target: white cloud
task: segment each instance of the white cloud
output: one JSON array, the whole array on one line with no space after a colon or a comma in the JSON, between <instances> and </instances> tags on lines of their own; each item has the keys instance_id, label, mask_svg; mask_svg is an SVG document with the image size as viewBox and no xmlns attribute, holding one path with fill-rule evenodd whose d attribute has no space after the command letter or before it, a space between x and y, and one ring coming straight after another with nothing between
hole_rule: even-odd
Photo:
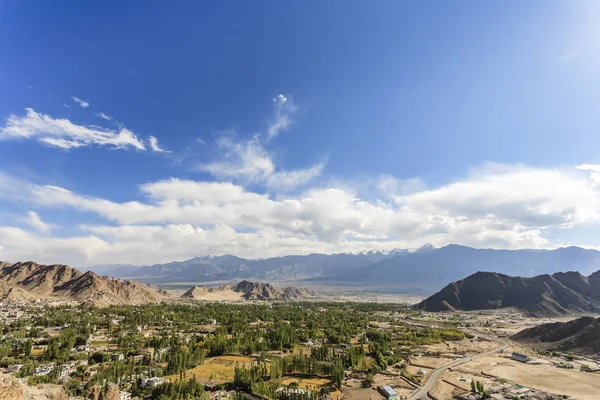
<instances>
[{"instance_id":1,"label":"white cloud","mask_svg":"<svg viewBox=\"0 0 600 400\"><path fill-rule=\"evenodd\" d=\"M84 100L78 98L74 96L72 96L71 99L78 104L83 108L86 108L90 106L90 103Z\"/></svg>"},{"instance_id":2,"label":"white cloud","mask_svg":"<svg viewBox=\"0 0 600 400\"><path fill-rule=\"evenodd\" d=\"M207 172L220 179L232 179L243 184L254 184L263 185L270 189L281 191L287 191L304 185L321 174L326 164L325 160L308 168L288 171L277 169L272 157L262 145L258 137L246 142L235 140L229 137L222 137L217 140L218 149L223 153L222 157L218 156L218 160L197 166L199 170Z\"/></svg>"},{"instance_id":3,"label":"white cloud","mask_svg":"<svg viewBox=\"0 0 600 400\"><path fill-rule=\"evenodd\" d=\"M10 115L4 127L0 128L0 140L21 139L36 139L49 145L65 149L85 147L92 145L109 146L116 149L122 149L135 148L139 150L145 150L145 146L134 133L124 128L118 130L104 129L99 127L78 125L67 119L57 119L45 114L38 113L31 108L27 108L25 116Z\"/></svg>"},{"instance_id":4,"label":"white cloud","mask_svg":"<svg viewBox=\"0 0 600 400\"><path fill-rule=\"evenodd\" d=\"M600 165L592 164L582 164L575 167L577 168L577 169L585 171L591 171L595 173L600 173Z\"/></svg>"},{"instance_id":5,"label":"white cloud","mask_svg":"<svg viewBox=\"0 0 600 400\"><path fill-rule=\"evenodd\" d=\"M293 101L282 94L280 94L273 99L275 109L274 110L274 114L268 124L267 131L267 141L275 137L280 133L287 130L293 122L293 117L297 112L297 108Z\"/></svg>"},{"instance_id":6,"label":"white cloud","mask_svg":"<svg viewBox=\"0 0 600 400\"><path fill-rule=\"evenodd\" d=\"M95 114L95 115L103 119L110 121L112 121L112 117L102 112L99 112Z\"/></svg>"},{"instance_id":7,"label":"white cloud","mask_svg":"<svg viewBox=\"0 0 600 400\"><path fill-rule=\"evenodd\" d=\"M73 265L80 265L87 264L95 259L100 259L106 256L111 247L108 243L98 238L91 235L67 238L56 238L45 236L41 236L35 233L29 232L19 228L12 227L0 226L0 242L5 247L0 250L0 259L15 261L33 260L44 263L69 263Z\"/></svg>"},{"instance_id":8,"label":"white cloud","mask_svg":"<svg viewBox=\"0 0 600 400\"><path fill-rule=\"evenodd\" d=\"M222 137L217 140L217 145L220 150L224 152L224 156L222 160L199 165L199 169L209 173L221 179L226 178L240 179L249 182L255 182L263 180L265 176L271 175L275 171L275 166L270 156L257 139L246 142L239 142L227 137Z\"/></svg>"},{"instance_id":9,"label":"white cloud","mask_svg":"<svg viewBox=\"0 0 600 400\"><path fill-rule=\"evenodd\" d=\"M71 209L74 219L78 212L92 212L111 222L104 225L81 225L84 235L64 239L46 238L16 228L4 227L0 236L4 258L17 259L29 249L28 258L45 257L54 254L65 262L132 262L139 263L168 261L202 254L227 252L249 257L263 257L294 253L359 251L373 248L418 247L424 242L439 246L452 243L483 247L508 248L537 248L554 246L544 234L551 229L575 228L600 222L600 194L588 171L536 168L488 164L473 171L463 179L431 189L412 187L407 191L390 183L391 176L383 180L387 195L398 192L392 201L378 198L366 200L347 187L312 188L300 194L277 199L268 194L252 192L239 185L227 182L209 182L172 179L143 184L140 189L146 200L141 201L119 202L78 194L61 187L35 184L0 174L0 198L45 209ZM85 243L92 247L83 250L78 247Z\"/></svg>"},{"instance_id":10,"label":"white cloud","mask_svg":"<svg viewBox=\"0 0 600 400\"><path fill-rule=\"evenodd\" d=\"M42 221L38 214L34 211L29 211L26 218L23 218L25 222L37 231L44 234L49 234L53 227L50 225Z\"/></svg>"},{"instance_id":11,"label":"white cloud","mask_svg":"<svg viewBox=\"0 0 600 400\"><path fill-rule=\"evenodd\" d=\"M164 152L169 153L171 152L164 149L163 149L159 146L157 138L153 136L149 136L148 139L151 149L155 152Z\"/></svg>"},{"instance_id":12,"label":"white cloud","mask_svg":"<svg viewBox=\"0 0 600 400\"><path fill-rule=\"evenodd\" d=\"M270 189L284 191L290 190L306 184L321 175L326 165L325 160L309 168L287 171L278 171L274 172L266 178L266 186Z\"/></svg>"}]
</instances>

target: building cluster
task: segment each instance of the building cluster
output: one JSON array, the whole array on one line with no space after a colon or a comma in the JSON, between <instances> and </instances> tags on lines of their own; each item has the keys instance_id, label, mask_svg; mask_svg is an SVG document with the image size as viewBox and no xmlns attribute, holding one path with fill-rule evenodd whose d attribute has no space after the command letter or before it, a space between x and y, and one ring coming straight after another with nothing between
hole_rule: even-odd
<instances>
[{"instance_id":1,"label":"building cluster","mask_svg":"<svg viewBox=\"0 0 600 400\"><path fill-rule=\"evenodd\" d=\"M55 366L55 362L52 362L48 363L42 364L35 368L32 373L33 376L43 376L47 375L53 371Z\"/></svg>"},{"instance_id":2,"label":"building cluster","mask_svg":"<svg viewBox=\"0 0 600 400\"><path fill-rule=\"evenodd\" d=\"M498 380L486 389L490 394L490 398L498 400L511 399L544 400L559 398L557 396L546 392L502 380ZM481 399L480 394L468 393L457 397L462 400L477 400Z\"/></svg>"}]
</instances>

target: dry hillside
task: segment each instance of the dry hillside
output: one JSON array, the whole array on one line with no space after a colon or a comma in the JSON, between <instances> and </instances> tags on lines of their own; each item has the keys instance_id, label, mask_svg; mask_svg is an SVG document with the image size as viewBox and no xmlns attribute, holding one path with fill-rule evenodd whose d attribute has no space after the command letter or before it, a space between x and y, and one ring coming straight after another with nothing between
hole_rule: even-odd
<instances>
[{"instance_id":1,"label":"dry hillside","mask_svg":"<svg viewBox=\"0 0 600 400\"><path fill-rule=\"evenodd\" d=\"M83 273L66 265L57 264L53 265L41 265L30 261L11 264L7 263L0 263L0 294L4 297L19 299L51 298L77 301L92 305L125 304L137 304L161 301L165 298L162 293L155 289L134 281L124 280L105 277L101 277L90 271Z\"/></svg>"}]
</instances>

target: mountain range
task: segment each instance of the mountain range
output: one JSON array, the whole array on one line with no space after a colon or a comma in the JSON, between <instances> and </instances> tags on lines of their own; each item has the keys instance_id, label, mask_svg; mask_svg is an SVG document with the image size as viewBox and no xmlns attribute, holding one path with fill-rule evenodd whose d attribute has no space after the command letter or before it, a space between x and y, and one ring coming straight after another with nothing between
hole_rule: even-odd
<instances>
[{"instance_id":1,"label":"mountain range","mask_svg":"<svg viewBox=\"0 0 600 400\"><path fill-rule=\"evenodd\" d=\"M429 311L480 310L513 307L522 311L529 315L538 317L547 316L558 316L567 314L600 313L600 270L589 276L585 276L577 272L556 273L552 275L546 274L529 278L521 277L514 277L492 272L478 272L464 279L451 283L438 292L419 303L416 308Z\"/></svg>"},{"instance_id":2,"label":"mountain range","mask_svg":"<svg viewBox=\"0 0 600 400\"><path fill-rule=\"evenodd\" d=\"M139 266L125 265L88 267L99 274L128 278L151 283L184 282L211 282L227 280L252 279L271 281L307 281L313 285L336 286L350 286L401 292L430 293L440 289L447 284L479 271L494 271L502 274L528 277L571 270L587 273L600 269L600 251L569 247L552 250L508 250L478 249L457 245L450 245L440 248L427 245L415 251L397 250L389 252L376 251L356 253L295 255L253 260L230 255L197 257L189 260L149 266Z\"/></svg>"},{"instance_id":3,"label":"mountain range","mask_svg":"<svg viewBox=\"0 0 600 400\"><path fill-rule=\"evenodd\" d=\"M582 317L577 319L565 322L547 323L523 330L512 336L511 340L537 348L542 348L550 350L566 351L570 352L572 351L584 353L596 354L600 353L600 318Z\"/></svg>"},{"instance_id":4,"label":"mountain range","mask_svg":"<svg viewBox=\"0 0 600 400\"><path fill-rule=\"evenodd\" d=\"M41 265L30 261L26 262L8 263L0 262L0 297L23 300L42 299L51 299L77 301L88 305L101 306L112 304L137 304L162 301L165 293L135 281L104 277L99 276L91 271L83 273L66 265L59 264L51 265Z\"/></svg>"},{"instance_id":5,"label":"mountain range","mask_svg":"<svg viewBox=\"0 0 600 400\"><path fill-rule=\"evenodd\" d=\"M168 296L167 292L159 289L156 285L140 283L132 280L98 276L94 271L81 272L64 264L44 265L29 261L13 263L0 262L0 295L1 299L22 300L51 299L56 300L74 301L93 306L105 306L113 304L141 304L165 301L173 298ZM181 297L209 300L284 300L301 299L316 295L313 291L304 288L288 287L276 287L268 283L254 282L245 280L235 285L223 285L219 287L194 286Z\"/></svg>"}]
</instances>

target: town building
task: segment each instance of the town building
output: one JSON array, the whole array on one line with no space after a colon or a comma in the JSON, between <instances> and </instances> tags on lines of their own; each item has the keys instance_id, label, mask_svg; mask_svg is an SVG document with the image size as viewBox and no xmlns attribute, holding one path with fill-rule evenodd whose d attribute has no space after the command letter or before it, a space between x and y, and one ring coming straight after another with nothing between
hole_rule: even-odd
<instances>
[{"instance_id":1,"label":"town building","mask_svg":"<svg viewBox=\"0 0 600 400\"><path fill-rule=\"evenodd\" d=\"M396 391L390 386L386 385L379 388L381 389L379 390L383 396L387 399L398 399L398 395Z\"/></svg>"},{"instance_id":2,"label":"town building","mask_svg":"<svg viewBox=\"0 0 600 400\"><path fill-rule=\"evenodd\" d=\"M530 359L528 356L527 356L523 354L515 352L514 351L511 355L511 359L521 362L525 363L531 360Z\"/></svg>"},{"instance_id":3,"label":"town building","mask_svg":"<svg viewBox=\"0 0 600 400\"><path fill-rule=\"evenodd\" d=\"M166 381L165 380L159 377L153 377L151 378L147 378L143 379L141 384L142 388L152 388L160 385L164 383Z\"/></svg>"}]
</instances>

